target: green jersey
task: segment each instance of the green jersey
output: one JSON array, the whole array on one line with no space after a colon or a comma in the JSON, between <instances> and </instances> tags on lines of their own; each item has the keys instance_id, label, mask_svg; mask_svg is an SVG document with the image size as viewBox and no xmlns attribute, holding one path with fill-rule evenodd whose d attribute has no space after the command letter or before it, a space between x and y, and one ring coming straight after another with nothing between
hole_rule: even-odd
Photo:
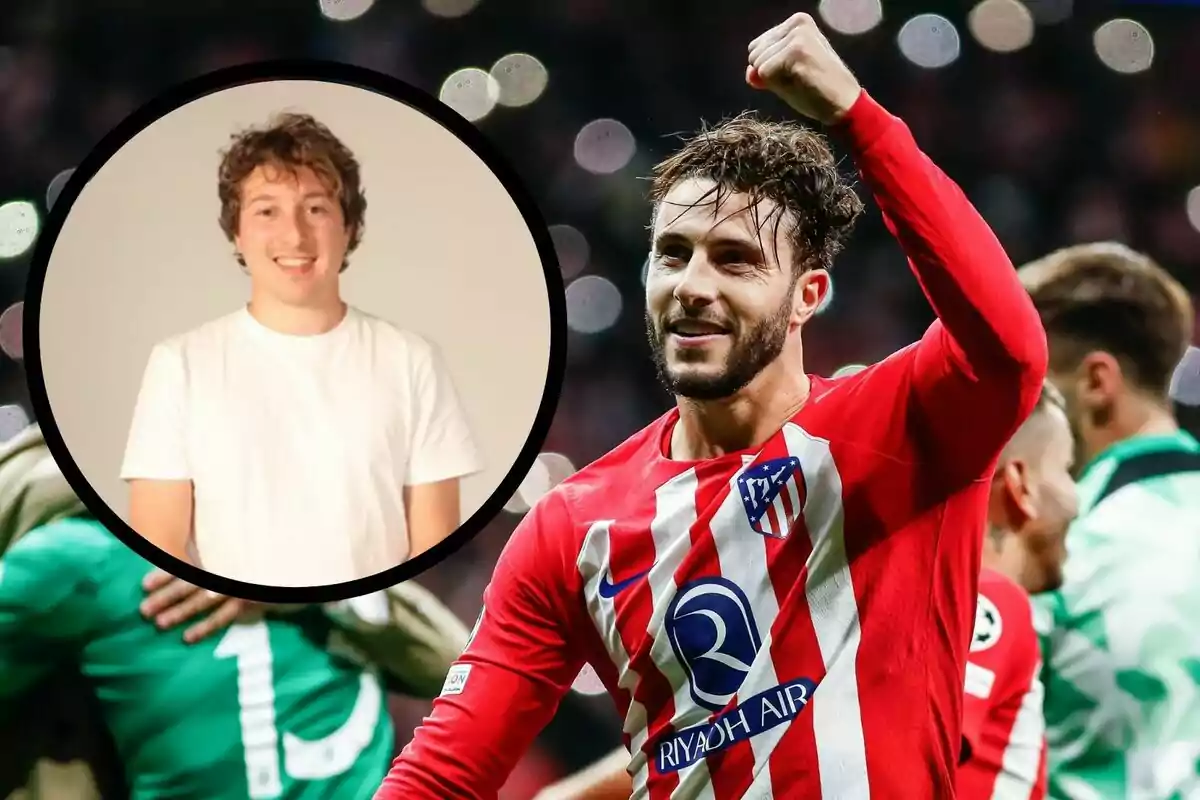
<instances>
[{"instance_id":1,"label":"green jersey","mask_svg":"<svg viewBox=\"0 0 1200 800\"><path fill-rule=\"evenodd\" d=\"M369 798L382 781L392 757L393 731L377 676L347 655L328 650L333 625L319 609L230 626L225 632L195 645L182 642L182 628L161 632L139 615L143 578L153 567L91 518L59 520L20 537L0 561L0 696L13 699L57 668L74 665L93 688L123 762L134 800L242 799L351 800Z\"/></svg>"},{"instance_id":2,"label":"green jersey","mask_svg":"<svg viewBox=\"0 0 1200 800\"><path fill-rule=\"evenodd\" d=\"M1035 598L1036 616L1043 647L1046 727L1049 750L1049 796L1074 800L1178 800L1200 797L1200 443L1182 432L1176 435L1137 437L1114 445L1088 464L1079 481L1080 514L1068 533L1063 587Z\"/></svg>"}]
</instances>

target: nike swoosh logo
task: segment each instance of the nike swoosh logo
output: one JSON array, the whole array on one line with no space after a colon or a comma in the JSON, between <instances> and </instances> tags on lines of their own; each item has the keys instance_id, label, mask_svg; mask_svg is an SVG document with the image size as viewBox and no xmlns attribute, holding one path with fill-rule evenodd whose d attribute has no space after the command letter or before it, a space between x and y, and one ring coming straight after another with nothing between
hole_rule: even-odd
<instances>
[{"instance_id":1,"label":"nike swoosh logo","mask_svg":"<svg viewBox=\"0 0 1200 800\"><path fill-rule=\"evenodd\" d=\"M608 574L603 575L598 587L598 591L601 597L606 599L610 599L614 597L619 593L637 582L651 571L647 569L617 583L611 583L608 578Z\"/></svg>"}]
</instances>

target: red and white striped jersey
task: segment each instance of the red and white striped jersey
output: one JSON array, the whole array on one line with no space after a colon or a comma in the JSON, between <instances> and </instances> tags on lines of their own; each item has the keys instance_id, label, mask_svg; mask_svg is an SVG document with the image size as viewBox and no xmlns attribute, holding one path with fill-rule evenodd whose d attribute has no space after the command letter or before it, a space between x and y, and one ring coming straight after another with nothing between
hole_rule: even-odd
<instances>
[{"instance_id":1,"label":"red and white striped jersey","mask_svg":"<svg viewBox=\"0 0 1200 800\"><path fill-rule=\"evenodd\" d=\"M1046 795L1046 740L1042 705L1044 694L1039 675L1041 666L1040 645L1033 623L1033 612L1029 597L1019 585L998 572L986 568L981 571L976 620L966 668L963 734L969 748L969 757L960 768L957 783L959 800L1043 800Z\"/></svg>"},{"instance_id":2,"label":"red and white striped jersey","mask_svg":"<svg viewBox=\"0 0 1200 800\"><path fill-rule=\"evenodd\" d=\"M955 185L918 150L906 127L864 94L840 129L938 316L919 342L853 376L834 380L812 376L812 393L800 410L760 447L702 461L674 461L666 451L679 414L673 410L553 490L522 520L499 560L470 643L448 676L443 693L375 796L381 800L495 797L509 770L547 722L584 664L592 665L623 717L635 799L817 798L934 800L953 796L961 736L964 669L973 626L988 478L1004 445L1035 404L1045 372L1046 342L1036 312L994 236Z\"/></svg>"}]
</instances>

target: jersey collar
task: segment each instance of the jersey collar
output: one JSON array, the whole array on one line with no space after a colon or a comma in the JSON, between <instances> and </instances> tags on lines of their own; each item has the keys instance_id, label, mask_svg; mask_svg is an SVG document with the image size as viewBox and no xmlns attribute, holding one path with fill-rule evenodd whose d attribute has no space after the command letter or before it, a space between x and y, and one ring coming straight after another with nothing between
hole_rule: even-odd
<instances>
[{"instance_id":1,"label":"jersey collar","mask_svg":"<svg viewBox=\"0 0 1200 800\"><path fill-rule=\"evenodd\" d=\"M1079 476L1081 482L1104 463L1125 461L1130 458L1148 453L1176 450L1195 452L1200 450L1200 442L1183 430L1168 434L1136 435L1110 445L1098 454L1084 467Z\"/></svg>"}]
</instances>

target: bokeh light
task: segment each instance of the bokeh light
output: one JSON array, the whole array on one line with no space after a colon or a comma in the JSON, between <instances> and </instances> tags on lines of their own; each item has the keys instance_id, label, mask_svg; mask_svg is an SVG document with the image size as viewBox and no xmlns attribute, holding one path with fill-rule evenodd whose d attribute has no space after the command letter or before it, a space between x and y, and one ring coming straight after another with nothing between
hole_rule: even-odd
<instances>
[{"instance_id":1,"label":"bokeh light","mask_svg":"<svg viewBox=\"0 0 1200 800\"><path fill-rule=\"evenodd\" d=\"M1130 19L1113 19L1098 27L1093 36L1093 42L1096 53L1102 63L1113 71L1124 74L1138 73L1150 68L1153 62L1155 49L1153 39L1150 33L1142 24Z\"/></svg>"},{"instance_id":2,"label":"bokeh light","mask_svg":"<svg viewBox=\"0 0 1200 800\"><path fill-rule=\"evenodd\" d=\"M955 61L961 53L961 38L955 26L946 18L937 14L920 14L908 20L901 28L897 36L897 43L902 54L915 65L928 69L935 69L947 66Z\"/></svg>"},{"instance_id":3,"label":"bokeh light","mask_svg":"<svg viewBox=\"0 0 1200 800\"><path fill-rule=\"evenodd\" d=\"M1200 233L1200 185L1189 191L1186 197L1186 212L1188 220L1195 229Z\"/></svg>"},{"instance_id":4,"label":"bokeh light","mask_svg":"<svg viewBox=\"0 0 1200 800\"><path fill-rule=\"evenodd\" d=\"M517 489L522 501L527 507L531 507L539 501L552 487L550 474L546 464L539 458L535 459L529 471Z\"/></svg>"},{"instance_id":5,"label":"bokeh light","mask_svg":"<svg viewBox=\"0 0 1200 800\"><path fill-rule=\"evenodd\" d=\"M527 508L532 507L556 486L576 471L574 464L564 455L552 452L542 452L538 457L518 489L521 503Z\"/></svg>"},{"instance_id":6,"label":"bokeh light","mask_svg":"<svg viewBox=\"0 0 1200 800\"><path fill-rule=\"evenodd\" d=\"M40 218L35 204L22 200L6 202L0 206L0 258L5 259L15 258L25 253L35 242L40 226Z\"/></svg>"},{"instance_id":7,"label":"bokeh light","mask_svg":"<svg viewBox=\"0 0 1200 800\"><path fill-rule=\"evenodd\" d=\"M422 6L430 14L444 18L457 18L468 14L478 6L480 0L422 0Z\"/></svg>"},{"instance_id":8,"label":"bokeh light","mask_svg":"<svg viewBox=\"0 0 1200 800\"><path fill-rule=\"evenodd\" d=\"M504 511L511 514L521 515L529 510L529 506L522 496L519 489L503 507Z\"/></svg>"},{"instance_id":9,"label":"bokeh light","mask_svg":"<svg viewBox=\"0 0 1200 800\"><path fill-rule=\"evenodd\" d=\"M494 65L490 72L498 87L498 104L509 107L521 107L531 104L541 96L548 83L548 73L546 67L534 56L524 53L513 53L500 58Z\"/></svg>"},{"instance_id":10,"label":"bokeh light","mask_svg":"<svg viewBox=\"0 0 1200 800\"><path fill-rule=\"evenodd\" d=\"M968 14L967 25L975 39L984 47L993 51L1003 53L1014 52L1028 46L1033 41L1035 25L1033 15L1025 5L1018 0L982 0Z\"/></svg>"},{"instance_id":11,"label":"bokeh light","mask_svg":"<svg viewBox=\"0 0 1200 800\"><path fill-rule=\"evenodd\" d=\"M868 365L858 364L848 364L840 367L832 373L830 377L834 379L838 379L851 376L866 369Z\"/></svg>"},{"instance_id":12,"label":"bokeh light","mask_svg":"<svg viewBox=\"0 0 1200 800\"><path fill-rule=\"evenodd\" d=\"M618 288L607 278L596 275L586 275L571 282L566 289L568 324L571 329L580 333L591 334L598 333L611 327L619 317L622 307L622 299Z\"/></svg>"},{"instance_id":13,"label":"bokeh light","mask_svg":"<svg viewBox=\"0 0 1200 800\"><path fill-rule=\"evenodd\" d=\"M47 188L46 197L46 206L47 210L52 209L75 170L74 168L69 168L58 173L50 182Z\"/></svg>"},{"instance_id":14,"label":"bokeh light","mask_svg":"<svg viewBox=\"0 0 1200 800\"><path fill-rule=\"evenodd\" d=\"M457 70L445 79L439 92L439 99L470 122L478 122L495 108L499 93L499 89L494 78L487 72L474 66Z\"/></svg>"},{"instance_id":15,"label":"bokeh light","mask_svg":"<svg viewBox=\"0 0 1200 800\"><path fill-rule=\"evenodd\" d=\"M23 359L23 302L17 302L7 308L0 316L0 350L11 359L18 360Z\"/></svg>"},{"instance_id":16,"label":"bokeh light","mask_svg":"<svg viewBox=\"0 0 1200 800\"><path fill-rule=\"evenodd\" d=\"M577 135L574 144L574 156L576 161L583 169L596 174L607 174L616 172L628 164L636 152L636 141L631 131L622 123L613 119L598 119L584 125Z\"/></svg>"},{"instance_id":17,"label":"bokeh light","mask_svg":"<svg viewBox=\"0 0 1200 800\"><path fill-rule=\"evenodd\" d=\"M552 487L557 485L575 473L577 469L573 462L563 454L555 452L544 452L538 457L548 472Z\"/></svg>"},{"instance_id":18,"label":"bokeh light","mask_svg":"<svg viewBox=\"0 0 1200 800\"><path fill-rule=\"evenodd\" d=\"M586 269L590 256L590 246L583 233L570 225L558 224L549 228L562 275L566 279L574 278L582 273Z\"/></svg>"},{"instance_id":19,"label":"bokeh light","mask_svg":"<svg viewBox=\"0 0 1200 800\"><path fill-rule=\"evenodd\" d=\"M880 0L821 0L816 11L827 27L838 33L845 35L859 35L867 32L879 25L883 18L883 8Z\"/></svg>"},{"instance_id":20,"label":"bokeh light","mask_svg":"<svg viewBox=\"0 0 1200 800\"><path fill-rule=\"evenodd\" d=\"M353 20L363 16L374 4L374 0L319 0L319 5L322 15L331 20L342 22Z\"/></svg>"}]
</instances>

